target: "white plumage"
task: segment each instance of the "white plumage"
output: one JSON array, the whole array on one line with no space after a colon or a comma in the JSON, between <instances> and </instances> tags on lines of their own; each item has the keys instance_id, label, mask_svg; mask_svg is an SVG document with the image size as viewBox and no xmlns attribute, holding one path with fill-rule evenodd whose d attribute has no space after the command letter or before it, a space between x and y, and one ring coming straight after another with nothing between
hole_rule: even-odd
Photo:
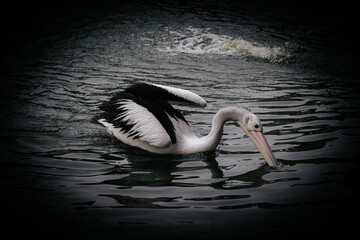
<instances>
[{"instance_id":1,"label":"white plumage","mask_svg":"<svg viewBox=\"0 0 360 240\"><path fill-rule=\"evenodd\" d=\"M139 140L147 142L154 147L163 148L167 146L172 142L169 136L158 120L158 119L153 116L145 107L141 106L130 100L125 101L120 101L118 104L120 105L119 108L123 108L124 112L120 114L115 120L117 120L122 117L124 121L127 121L135 126L130 130L129 135L134 134L136 130L140 134Z\"/></svg>"},{"instance_id":2,"label":"white plumage","mask_svg":"<svg viewBox=\"0 0 360 240\"><path fill-rule=\"evenodd\" d=\"M188 101L196 104L201 107L206 107L206 102L203 98L196 94L190 91L178 88L170 87L157 84L151 84L153 85L166 90L170 93L176 96L184 99Z\"/></svg>"}]
</instances>

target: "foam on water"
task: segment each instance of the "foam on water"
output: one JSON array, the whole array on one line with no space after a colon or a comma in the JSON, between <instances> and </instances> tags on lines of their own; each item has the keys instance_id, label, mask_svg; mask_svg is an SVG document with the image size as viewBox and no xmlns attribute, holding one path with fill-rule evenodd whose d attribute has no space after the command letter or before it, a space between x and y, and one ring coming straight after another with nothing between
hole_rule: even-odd
<instances>
[{"instance_id":1,"label":"foam on water","mask_svg":"<svg viewBox=\"0 0 360 240\"><path fill-rule=\"evenodd\" d=\"M165 38L165 42L161 43L157 50L164 52L167 52L175 55L179 53L196 54L213 54L236 55L259 60L263 60L273 62L282 62L288 60L291 56L289 52L287 52L285 48L286 44L281 47L277 46L271 47L260 43L247 41L239 37L235 38L227 35L222 35L211 33L209 28L203 29L190 27L174 31L168 31L169 36Z\"/></svg>"}]
</instances>

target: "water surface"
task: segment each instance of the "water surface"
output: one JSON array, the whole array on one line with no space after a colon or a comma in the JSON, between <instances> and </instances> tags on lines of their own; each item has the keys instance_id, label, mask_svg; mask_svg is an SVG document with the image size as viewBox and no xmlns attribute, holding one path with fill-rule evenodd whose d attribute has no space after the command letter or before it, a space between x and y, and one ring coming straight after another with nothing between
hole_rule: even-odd
<instances>
[{"instance_id":1,"label":"water surface","mask_svg":"<svg viewBox=\"0 0 360 240\"><path fill-rule=\"evenodd\" d=\"M48 18L48 22L40 27L31 26L35 31L25 36L13 29L17 40L7 41L8 49L2 59L2 74L5 80L1 93L4 100L2 105L1 134L5 141L2 145L1 176L3 208L8 210L2 220L6 229L14 234L29 234L42 235L61 232L64 238L71 234L82 236L131 234L135 236L216 238L237 234L241 236L255 236L284 235L290 232L304 234L303 230L333 233L350 233L354 231L353 214L357 215L359 194L357 188L360 125L358 109L360 104L355 70L350 71L354 58L346 53L348 46L331 52L328 46L335 46L332 42L323 42L332 31L309 33L317 27L317 14L312 19L316 27L310 28L305 21L296 22L291 8L283 12L279 6L267 7L264 11L282 12L284 18L273 18L266 14L259 15L258 5L204 4L168 4L153 2L146 4L136 3L104 7L60 8L59 13L50 6L48 16L43 13L38 18L30 17L34 24ZM212 118L218 109L232 105L249 106L262 120L266 137L280 163L280 169L270 168L240 128L231 123L226 124L222 141L215 152L176 156L157 156L128 148L109 136L103 128L91 122L92 117L99 113L98 106L116 92L138 81L163 84L191 90L203 97L209 103L205 109L188 106L178 106L198 136L206 135L210 131ZM346 45L350 40L333 36L339 40L336 46Z\"/></svg>"}]
</instances>

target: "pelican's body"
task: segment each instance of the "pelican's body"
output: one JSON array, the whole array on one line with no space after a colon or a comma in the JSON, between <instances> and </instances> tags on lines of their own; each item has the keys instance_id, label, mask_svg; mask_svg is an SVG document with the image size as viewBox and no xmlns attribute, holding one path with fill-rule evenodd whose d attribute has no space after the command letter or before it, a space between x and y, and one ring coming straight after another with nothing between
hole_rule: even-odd
<instances>
[{"instance_id":1,"label":"pelican's body","mask_svg":"<svg viewBox=\"0 0 360 240\"><path fill-rule=\"evenodd\" d=\"M168 101L176 101L192 103L202 107L206 106L205 100L196 94L186 90L155 84L140 83L132 85L123 91L118 93L99 108L104 112L95 119L108 130L108 132L124 143L153 153L162 154L186 154L210 151L216 149L222 137L224 122L233 120L243 129L263 155L270 166L277 166L278 164L265 138L262 134L262 127L260 122L256 116L247 107L229 107L221 109L217 112L213 119L211 132L206 136L202 137L196 136L181 113L172 107Z\"/></svg>"}]
</instances>

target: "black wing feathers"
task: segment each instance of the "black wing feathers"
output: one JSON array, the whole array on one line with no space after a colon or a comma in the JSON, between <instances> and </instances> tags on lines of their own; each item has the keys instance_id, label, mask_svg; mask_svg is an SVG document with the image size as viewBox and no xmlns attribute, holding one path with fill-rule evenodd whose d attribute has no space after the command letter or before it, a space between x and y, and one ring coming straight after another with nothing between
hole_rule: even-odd
<instances>
[{"instance_id":1,"label":"black wing feathers","mask_svg":"<svg viewBox=\"0 0 360 240\"><path fill-rule=\"evenodd\" d=\"M96 117L99 119L104 118L107 122L111 123L116 127L121 129L123 133L128 133L134 126L134 124L132 124L128 121L126 121L122 118L119 118L119 114L120 115L126 111L126 110L122 108L119 104L117 104L119 100L132 100L133 96L130 95L123 92L119 92L108 101L101 105L100 108L103 112L100 116ZM135 131L129 136L131 136L135 139L139 138L141 134Z\"/></svg>"},{"instance_id":2,"label":"black wing feathers","mask_svg":"<svg viewBox=\"0 0 360 240\"><path fill-rule=\"evenodd\" d=\"M174 95L170 93L166 90L156 86L144 83L135 83L123 91L143 100L149 107L139 104L145 107L157 117L157 116L161 117L165 112L171 116L182 120L187 123L186 119L183 116L178 110L174 109L167 101L171 101L190 102L185 99ZM164 117L168 118L165 113ZM157 113L161 115L157 115ZM153 111L150 110L155 110Z\"/></svg>"},{"instance_id":3,"label":"black wing feathers","mask_svg":"<svg viewBox=\"0 0 360 240\"><path fill-rule=\"evenodd\" d=\"M155 100L155 99L163 101L175 101L191 103L193 103L181 97L175 95L162 88L157 86L144 83L135 83L123 91L129 93L130 93L136 96L140 97L144 99Z\"/></svg>"},{"instance_id":4,"label":"black wing feathers","mask_svg":"<svg viewBox=\"0 0 360 240\"><path fill-rule=\"evenodd\" d=\"M120 128L122 132L127 133L133 130L130 136L135 139L141 137L141 134L134 129L134 124L132 124L128 121L124 120L124 115L121 114L127 110L121 107L121 100L129 100L135 102L135 103L144 107L156 117L168 134L173 144L176 143L176 136L174 127L168 115L174 118L179 119L187 123L187 122L181 113L170 105L167 101L175 101L188 102L187 100L170 93L166 90L156 86L143 83L137 83L114 95L111 99L99 107L104 112L97 119L105 118L107 122L112 123L115 127Z\"/></svg>"}]
</instances>

